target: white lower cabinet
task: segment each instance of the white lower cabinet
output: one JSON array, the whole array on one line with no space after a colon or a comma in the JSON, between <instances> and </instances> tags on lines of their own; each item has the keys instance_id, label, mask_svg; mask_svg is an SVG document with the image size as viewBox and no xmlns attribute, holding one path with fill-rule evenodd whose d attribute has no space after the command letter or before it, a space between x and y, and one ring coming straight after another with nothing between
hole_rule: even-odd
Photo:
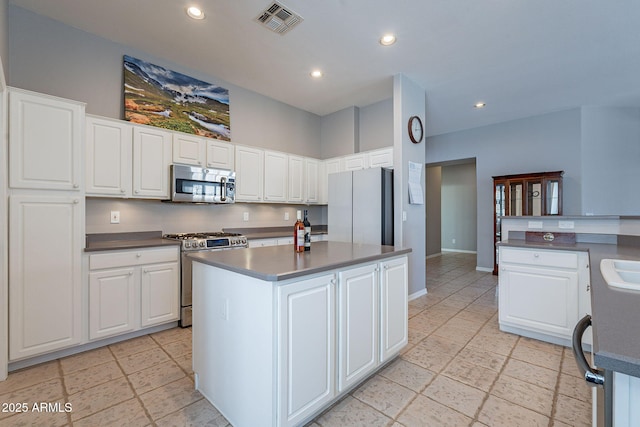
<instances>
[{"instance_id":1,"label":"white lower cabinet","mask_svg":"<svg viewBox=\"0 0 640 427\"><path fill-rule=\"evenodd\" d=\"M82 253L84 234L84 196L44 191L39 193L11 195L9 201L9 359L13 361L50 352L79 344L82 338Z\"/></svg>"},{"instance_id":2,"label":"white lower cabinet","mask_svg":"<svg viewBox=\"0 0 640 427\"><path fill-rule=\"evenodd\" d=\"M586 253L553 250L500 247L499 294L499 323L502 330L559 344L570 345L573 330L578 320L584 315L583 311L591 311L587 300L589 289L589 273Z\"/></svg>"},{"instance_id":3,"label":"white lower cabinet","mask_svg":"<svg viewBox=\"0 0 640 427\"><path fill-rule=\"evenodd\" d=\"M378 263L339 272L338 291L338 358L339 362L338 371L338 390L343 391L356 384L378 365L378 328L379 316L378 285Z\"/></svg>"},{"instance_id":4,"label":"white lower cabinet","mask_svg":"<svg viewBox=\"0 0 640 427\"><path fill-rule=\"evenodd\" d=\"M293 426L301 424L305 419L331 401L335 395L335 351L334 347L335 335L335 277L331 274L278 287L279 312L278 317L278 354L279 390L277 416L280 426Z\"/></svg>"},{"instance_id":5,"label":"white lower cabinet","mask_svg":"<svg viewBox=\"0 0 640 427\"><path fill-rule=\"evenodd\" d=\"M98 339L133 331L160 324L178 320L180 307L179 294L179 249L175 248L157 248L95 253L89 256L89 339Z\"/></svg>"},{"instance_id":6,"label":"white lower cabinet","mask_svg":"<svg viewBox=\"0 0 640 427\"><path fill-rule=\"evenodd\" d=\"M380 362L384 363L398 353L408 342L408 265L405 257L386 261L380 263Z\"/></svg>"}]
</instances>

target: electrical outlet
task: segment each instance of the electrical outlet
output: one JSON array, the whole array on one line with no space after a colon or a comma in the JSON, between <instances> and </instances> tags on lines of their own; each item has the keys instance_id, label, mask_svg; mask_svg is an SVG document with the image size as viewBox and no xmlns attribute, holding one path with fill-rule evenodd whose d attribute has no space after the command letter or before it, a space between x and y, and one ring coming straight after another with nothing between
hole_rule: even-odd
<instances>
[{"instance_id":1,"label":"electrical outlet","mask_svg":"<svg viewBox=\"0 0 640 427\"><path fill-rule=\"evenodd\" d=\"M243 221L249 221L249 212L244 212L243 215Z\"/></svg>"},{"instance_id":2,"label":"electrical outlet","mask_svg":"<svg viewBox=\"0 0 640 427\"><path fill-rule=\"evenodd\" d=\"M120 212L118 211L111 211L110 218L110 223L113 224L119 224L120 222Z\"/></svg>"},{"instance_id":3,"label":"electrical outlet","mask_svg":"<svg viewBox=\"0 0 640 427\"><path fill-rule=\"evenodd\" d=\"M287 221L290 219L289 214L289 212L285 212L284 215L284 220Z\"/></svg>"}]
</instances>

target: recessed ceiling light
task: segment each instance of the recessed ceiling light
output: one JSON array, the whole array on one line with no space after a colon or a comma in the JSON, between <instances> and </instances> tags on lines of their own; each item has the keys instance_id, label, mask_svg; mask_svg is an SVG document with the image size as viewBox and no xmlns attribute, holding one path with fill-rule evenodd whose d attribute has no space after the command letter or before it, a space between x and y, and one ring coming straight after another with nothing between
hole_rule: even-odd
<instances>
[{"instance_id":1,"label":"recessed ceiling light","mask_svg":"<svg viewBox=\"0 0 640 427\"><path fill-rule=\"evenodd\" d=\"M482 102L476 102L478 103L474 104L474 108L479 108L477 109L484 108L486 105L486 103Z\"/></svg>"},{"instance_id":2,"label":"recessed ceiling light","mask_svg":"<svg viewBox=\"0 0 640 427\"><path fill-rule=\"evenodd\" d=\"M396 36L393 34L386 34L380 38L379 42L384 46L389 46L395 43L396 41Z\"/></svg>"},{"instance_id":3,"label":"recessed ceiling light","mask_svg":"<svg viewBox=\"0 0 640 427\"><path fill-rule=\"evenodd\" d=\"M188 16L192 18L197 20L201 20L205 18L205 14L202 10L195 6L191 6L186 9L186 12Z\"/></svg>"},{"instance_id":4,"label":"recessed ceiling light","mask_svg":"<svg viewBox=\"0 0 640 427\"><path fill-rule=\"evenodd\" d=\"M323 75L322 71L320 70L314 70L309 74L314 78L321 78Z\"/></svg>"}]
</instances>

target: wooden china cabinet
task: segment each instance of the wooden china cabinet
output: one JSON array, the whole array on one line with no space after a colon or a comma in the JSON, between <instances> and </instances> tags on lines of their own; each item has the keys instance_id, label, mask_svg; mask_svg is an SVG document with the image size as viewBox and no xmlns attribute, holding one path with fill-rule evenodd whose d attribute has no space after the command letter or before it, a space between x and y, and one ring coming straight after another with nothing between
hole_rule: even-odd
<instances>
[{"instance_id":1,"label":"wooden china cabinet","mask_svg":"<svg viewBox=\"0 0 640 427\"><path fill-rule=\"evenodd\" d=\"M493 275L498 273L498 264L497 244L501 239L501 216L533 216L562 215L562 179L563 171L554 171L552 172L544 172L497 176L493 176L494 186L494 266Z\"/></svg>"}]
</instances>

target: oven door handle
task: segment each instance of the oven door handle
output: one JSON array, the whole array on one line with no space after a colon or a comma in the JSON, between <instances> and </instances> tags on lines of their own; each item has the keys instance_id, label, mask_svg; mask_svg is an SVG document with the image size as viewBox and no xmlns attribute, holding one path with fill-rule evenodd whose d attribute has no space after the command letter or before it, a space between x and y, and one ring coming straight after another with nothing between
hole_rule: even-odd
<instances>
[{"instance_id":1,"label":"oven door handle","mask_svg":"<svg viewBox=\"0 0 640 427\"><path fill-rule=\"evenodd\" d=\"M227 181L226 177L221 177L220 181L221 183L221 200L222 202L226 201L227 197L227 190L226 185Z\"/></svg>"},{"instance_id":2,"label":"oven door handle","mask_svg":"<svg viewBox=\"0 0 640 427\"><path fill-rule=\"evenodd\" d=\"M585 381L592 386L602 386L605 382L605 378L602 372L590 366L584 354L582 347L582 338L587 329L591 326L592 323L590 315L586 315L577 323L574 329L572 339L572 347L575 359L581 372L584 376Z\"/></svg>"}]
</instances>

